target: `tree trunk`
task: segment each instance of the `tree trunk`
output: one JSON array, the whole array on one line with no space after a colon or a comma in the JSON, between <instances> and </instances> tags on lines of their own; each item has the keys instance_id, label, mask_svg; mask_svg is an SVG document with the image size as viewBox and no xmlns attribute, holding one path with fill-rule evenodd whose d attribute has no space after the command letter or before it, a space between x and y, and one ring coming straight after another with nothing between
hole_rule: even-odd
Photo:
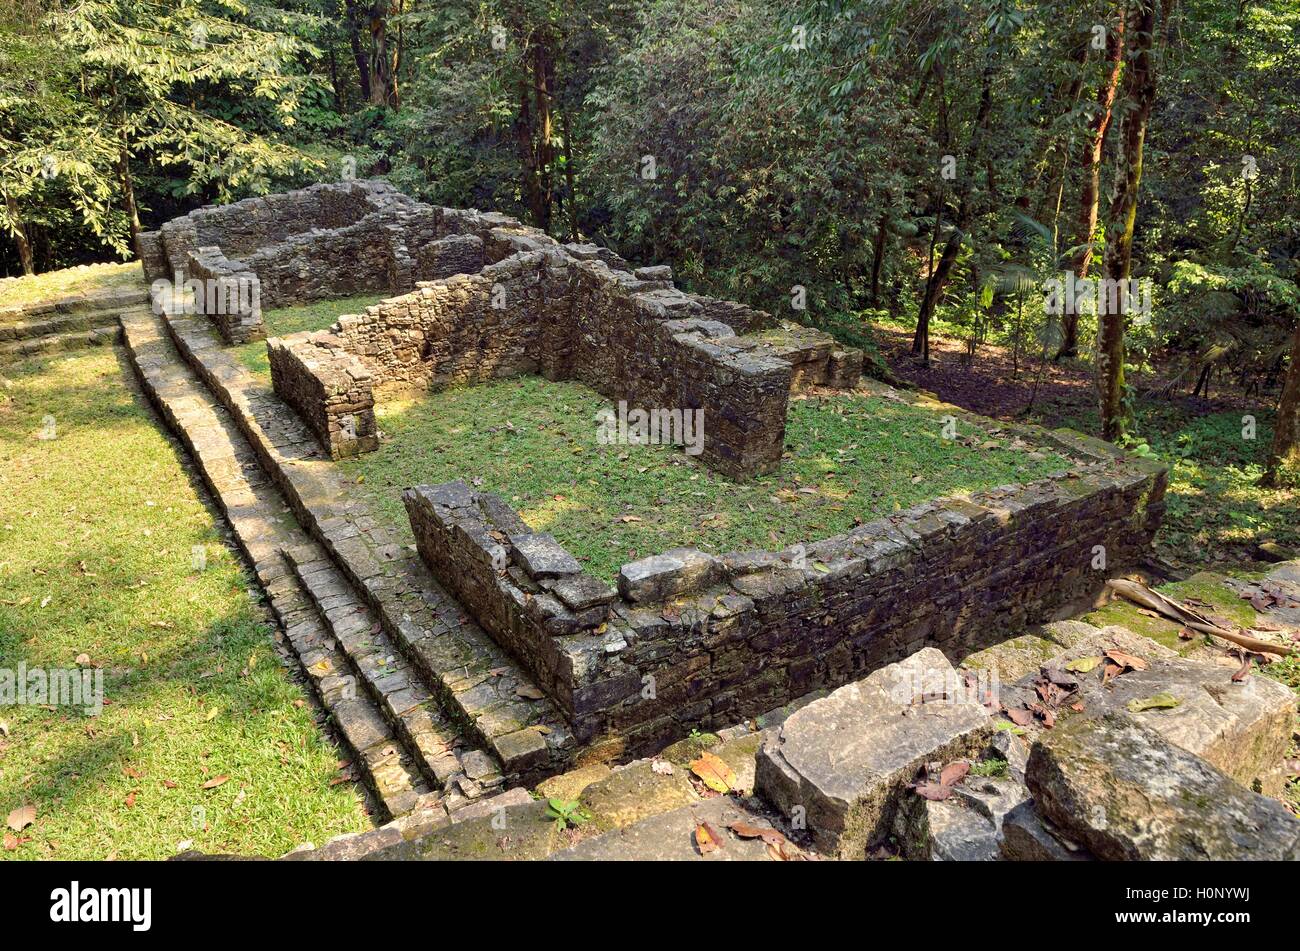
<instances>
[{"instance_id":1,"label":"tree trunk","mask_svg":"<svg viewBox=\"0 0 1300 951\"><path fill-rule=\"evenodd\" d=\"M1155 27L1155 0L1130 0L1128 23L1130 28L1125 85L1127 107L1122 120L1113 194L1108 212L1104 269L1107 280L1118 282L1118 312L1112 313L1108 307L1101 307L1101 344L1098 366L1101 396L1100 405L1103 437L1111 441L1118 441L1131 427L1125 404L1126 385L1124 375L1127 293L1146 130L1154 100L1156 88L1152 51Z\"/></svg>"},{"instance_id":2,"label":"tree trunk","mask_svg":"<svg viewBox=\"0 0 1300 951\"><path fill-rule=\"evenodd\" d=\"M1122 70L1124 47L1125 13L1121 7L1117 24L1107 32L1107 58L1111 65L1109 77L1098 89L1097 112L1092 121L1090 133L1079 153L1079 164L1082 168L1082 184L1076 222L1074 244L1079 247L1072 261L1071 269L1075 277L1081 279L1087 276L1093 256L1093 246L1099 210L1100 176L1105 140L1110 125ZM1063 315L1063 341L1055 360L1078 355L1078 313L1071 311Z\"/></svg>"},{"instance_id":3,"label":"tree trunk","mask_svg":"<svg viewBox=\"0 0 1300 951\"><path fill-rule=\"evenodd\" d=\"M532 71L535 114L536 162L539 201L537 226L549 234L551 226L551 211L554 197L553 178L553 153L552 142L554 135L551 104L551 78L552 69L545 38L541 37L535 42L532 49Z\"/></svg>"},{"instance_id":4,"label":"tree trunk","mask_svg":"<svg viewBox=\"0 0 1300 951\"><path fill-rule=\"evenodd\" d=\"M887 236L888 214L882 214L879 220L873 247L873 257L871 275L871 302L873 307L878 307L879 303L880 285Z\"/></svg>"},{"instance_id":5,"label":"tree trunk","mask_svg":"<svg viewBox=\"0 0 1300 951\"><path fill-rule=\"evenodd\" d=\"M35 274L33 250L25 228L22 222L16 200L12 196L5 194L5 201L12 231L19 255L24 274L30 276Z\"/></svg>"},{"instance_id":6,"label":"tree trunk","mask_svg":"<svg viewBox=\"0 0 1300 951\"><path fill-rule=\"evenodd\" d=\"M142 258L139 242L139 238L142 229L135 197L128 151L125 145L119 147L119 170L123 190L124 204L127 213L130 229L132 246L137 258Z\"/></svg>"},{"instance_id":7,"label":"tree trunk","mask_svg":"<svg viewBox=\"0 0 1300 951\"><path fill-rule=\"evenodd\" d=\"M395 107L397 102L396 91L388 47L387 26L388 0L375 0L369 11L370 50L369 61L370 74L369 79L370 94L369 98L370 104L385 107Z\"/></svg>"},{"instance_id":8,"label":"tree trunk","mask_svg":"<svg viewBox=\"0 0 1300 951\"><path fill-rule=\"evenodd\" d=\"M953 232L945 244L944 249L937 266L928 283L918 318L918 324L913 343L913 352L920 355L924 364L928 367L930 360L929 331L930 320L936 308L949 274L958 256L964 233L960 228L954 228Z\"/></svg>"},{"instance_id":9,"label":"tree trunk","mask_svg":"<svg viewBox=\"0 0 1300 951\"><path fill-rule=\"evenodd\" d=\"M356 0L345 0L347 29L350 47L357 67L363 101L370 102L372 95L370 80L370 67L368 55L362 45L360 37L360 16L356 7Z\"/></svg>"},{"instance_id":10,"label":"tree trunk","mask_svg":"<svg viewBox=\"0 0 1300 951\"><path fill-rule=\"evenodd\" d=\"M1278 486L1287 481L1300 481L1300 321L1292 333L1288 371L1285 380L1276 418L1273 438L1264 483L1270 486Z\"/></svg>"}]
</instances>

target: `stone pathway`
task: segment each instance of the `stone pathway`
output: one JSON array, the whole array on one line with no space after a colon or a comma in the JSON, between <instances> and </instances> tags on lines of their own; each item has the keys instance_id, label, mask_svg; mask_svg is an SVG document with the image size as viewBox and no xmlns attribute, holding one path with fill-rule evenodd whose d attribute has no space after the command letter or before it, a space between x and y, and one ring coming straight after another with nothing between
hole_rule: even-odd
<instances>
[{"instance_id":1,"label":"stone pathway","mask_svg":"<svg viewBox=\"0 0 1300 951\"><path fill-rule=\"evenodd\" d=\"M437 582L414 551L400 545L370 512L367 503L332 462L321 456L317 440L295 412L226 350L203 318L164 314L161 318L177 351L226 411L307 532L351 585L409 666L472 745L482 746L497 761L492 769L477 763L489 785L499 772L507 785L528 784L567 768L575 748L574 739L561 715L534 685L525 671L482 630ZM490 787L468 786L470 798Z\"/></svg>"},{"instance_id":2,"label":"stone pathway","mask_svg":"<svg viewBox=\"0 0 1300 951\"><path fill-rule=\"evenodd\" d=\"M302 560L314 548L317 562L327 557L298 525L284 498L263 472L256 457L224 409L216 405L207 391L179 358L156 316L140 307L120 315L126 346L146 393L191 454L194 464L232 527L236 541L254 569L288 641L298 657L315 692L387 818L410 812L431 788L394 733L375 701L355 690L354 661L341 641L331 635L308 594L284 558L282 549L293 549Z\"/></svg>"}]
</instances>

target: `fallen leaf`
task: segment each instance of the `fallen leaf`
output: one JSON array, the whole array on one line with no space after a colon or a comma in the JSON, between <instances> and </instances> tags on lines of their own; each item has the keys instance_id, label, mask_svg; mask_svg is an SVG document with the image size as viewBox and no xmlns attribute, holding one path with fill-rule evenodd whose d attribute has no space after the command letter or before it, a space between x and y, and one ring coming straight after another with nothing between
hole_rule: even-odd
<instances>
[{"instance_id":1,"label":"fallen leaf","mask_svg":"<svg viewBox=\"0 0 1300 951\"><path fill-rule=\"evenodd\" d=\"M708 823L700 822L696 827L694 834L696 845L702 856L719 850L723 847L720 840Z\"/></svg>"},{"instance_id":2,"label":"fallen leaf","mask_svg":"<svg viewBox=\"0 0 1300 951\"><path fill-rule=\"evenodd\" d=\"M925 783L915 786L915 792L922 797L930 801L941 801L948 798L952 795L953 787L937 783Z\"/></svg>"},{"instance_id":3,"label":"fallen leaf","mask_svg":"<svg viewBox=\"0 0 1300 951\"><path fill-rule=\"evenodd\" d=\"M3 848L7 851L16 851L19 845L19 841L17 837L7 832L3 837Z\"/></svg>"},{"instance_id":4,"label":"fallen leaf","mask_svg":"<svg viewBox=\"0 0 1300 951\"><path fill-rule=\"evenodd\" d=\"M125 806L129 809L133 808L136 801L137 791L133 790L127 796L125 800Z\"/></svg>"},{"instance_id":5,"label":"fallen leaf","mask_svg":"<svg viewBox=\"0 0 1300 951\"><path fill-rule=\"evenodd\" d=\"M1119 665L1122 669L1143 670L1147 669L1148 665L1144 659L1118 650L1113 649L1105 651L1105 657Z\"/></svg>"},{"instance_id":6,"label":"fallen leaf","mask_svg":"<svg viewBox=\"0 0 1300 951\"><path fill-rule=\"evenodd\" d=\"M206 790L215 788L221 786L229 780L229 775L220 775L209 780L202 784L201 788Z\"/></svg>"},{"instance_id":7,"label":"fallen leaf","mask_svg":"<svg viewBox=\"0 0 1300 951\"><path fill-rule=\"evenodd\" d=\"M651 765L652 772L661 775L674 775L674 768L671 763L665 760L655 759Z\"/></svg>"},{"instance_id":8,"label":"fallen leaf","mask_svg":"<svg viewBox=\"0 0 1300 951\"><path fill-rule=\"evenodd\" d=\"M36 818L36 812L35 807L29 804L16 808L9 813L7 820L8 827L15 832L20 832L29 825L33 824Z\"/></svg>"},{"instance_id":9,"label":"fallen leaf","mask_svg":"<svg viewBox=\"0 0 1300 951\"><path fill-rule=\"evenodd\" d=\"M771 845L779 845L785 841L784 835L779 831L769 826L760 826L739 820L728 825L728 829L734 834L743 839L751 839L758 838Z\"/></svg>"},{"instance_id":10,"label":"fallen leaf","mask_svg":"<svg viewBox=\"0 0 1300 951\"><path fill-rule=\"evenodd\" d=\"M943 767L940 776L939 781L941 785L949 786L953 786L960 782L970 771L971 767L970 763L966 761L956 761Z\"/></svg>"},{"instance_id":11,"label":"fallen leaf","mask_svg":"<svg viewBox=\"0 0 1300 951\"><path fill-rule=\"evenodd\" d=\"M1195 633L1190 628L1183 626L1178 633L1178 638L1181 640L1191 640L1195 638Z\"/></svg>"},{"instance_id":12,"label":"fallen leaf","mask_svg":"<svg viewBox=\"0 0 1300 951\"><path fill-rule=\"evenodd\" d=\"M690 769L708 788L720 793L727 793L733 788L737 780L735 773L726 763L714 754L706 751L697 759L690 764Z\"/></svg>"},{"instance_id":13,"label":"fallen leaf","mask_svg":"<svg viewBox=\"0 0 1300 951\"><path fill-rule=\"evenodd\" d=\"M1033 715L1030 711L1022 709L1008 709L1006 712L1009 719L1017 726L1029 726L1033 721Z\"/></svg>"},{"instance_id":14,"label":"fallen leaf","mask_svg":"<svg viewBox=\"0 0 1300 951\"><path fill-rule=\"evenodd\" d=\"M1163 692L1150 697L1131 700L1127 705L1128 710L1135 713L1155 709L1170 709L1179 706L1181 701L1167 692Z\"/></svg>"},{"instance_id":15,"label":"fallen leaf","mask_svg":"<svg viewBox=\"0 0 1300 951\"><path fill-rule=\"evenodd\" d=\"M1241 683L1249 676L1252 671L1252 662L1250 656L1248 655L1243 658L1242 666L1231 677L1232 682L1237 683Z\"/></svg>"},{"instance_id":16,"label":"fallen leaf","mask_svg":"<svg viewBox=\"0 0 1300 951\"><path fill-rule=\"evenodd\" d=\"M1091 656L1089 657L1081 657L1068 662L1065 666L1066 670L1077 673L1087 673L1092 671L1100 664L1103 658L1099 656Z\"/></svg>"},{"instance_id":17,"label":"fallen leaf","mask_svg":"<svg viewBox=\"0 0 1300 951\"><path fill-rule=\"evenodd\" d=\"M540 700L544 698L544 693L537 687L527 684L516 687L516 695L524 699L533 700Z\"/></svg>"}]
</instances>

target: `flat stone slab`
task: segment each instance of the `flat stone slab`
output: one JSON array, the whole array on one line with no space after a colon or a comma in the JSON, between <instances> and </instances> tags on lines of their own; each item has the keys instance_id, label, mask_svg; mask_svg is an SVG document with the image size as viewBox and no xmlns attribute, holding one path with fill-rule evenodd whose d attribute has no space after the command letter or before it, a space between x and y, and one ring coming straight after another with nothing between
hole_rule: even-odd
<instances>
[{"instance_id":1,"label":"flat stone slab","mask_svg":"<svg viewBox=\"0 0 1300 951\"><path fill-rule=\"evenodd\" d=\"M983 706L963 694L935 702L918 702L923 695L942 695L955 681L955 671L941 652L927 647L903 661L880 669L861 681L843 687L791 714L779 728L766 733L757 758L756 790L790 817L796 828L804 824L821 852L843 858L863 858L869 846L888 834L900 799L926 762L974 758L993 736L993 725Z\"/></svg>"},{"instance_id":2,"label":"flat stone slab","mask_svg":"<svg viewBox=\"0 0 1300 951\"><path fill-rule=\"evenodd\" d=\"M591 812L593 827L603 831L627 826L654 815L670 811L698 801L699 797L683 769L675 767L672 773L657 773L650 762L631 765L614 771L610 775L587 786L580 795L580 802Z\"/></svg>"},{"instance_id":3,"label":"flat stone slab","mask_svg":"<svg viewBox=\"0 0 1300 951\"><path fill-rule=\"evenodd\" d=\"M512 555L530 577L537 579L554 578L581 572L581 564L549 533L526 533L508 535Z\"/></svg>"},{"instance_id":4,"label":"flat stone slab","mask_svg":"<svg viewBox=\"0 0 1300 951\"><path fill-rule=\"evenodd\" d=\"M1101 657L1106 650L1117 649L1144 659L1148 665L1145 670L1130 670L1103 683L1100 663L1091 671L1071 674L1078 680L1083 717L1117 713L1130 716L1161 733L1168 741L1201 757L1242 784L1270 795L1280 793L1284 780L1280 767L1292 737L1296 698L1288 687L1255 671L1238 684L1232 681L1234 668L1184 659L1149 639L1115 626L1082 639L1052 663L1063 670L1072 662L1086 657ZM1128 712L1129 703L1168 693L1178 702L1175 707ZM1035 673L1006 691L1004 701L1032 696ZM1076 715L1066 706L1058 711L1064 719Z\"/></svg>"},{"instance_id":5,"label":"flat stone slab","mask_svg":"<svg viewBox=\"0 0 1300 951\"><path fill-rule=\"evenodd\" d=\"M1038 811L1102 860L1300 860L1300 824L1281 803L1249 791L1199 757L1168 742L1160 733L1137 722L1133 717L1111 714L1098 718L1077 717L1041 735L1030 754L1026 778Z\"/></svg>"},{"instance_id":6,"label":"flat stone slab","mask_svg":"<svg viewBox=\"0 0 1300 951\"><path fill-rule=\"evenodd\" d=\"M618 578L618 590L627 600L635 602L650 602L664 600L705 587L717 580L721 573L721 562L713 556L692 548L677 548L622 565Z\"/></svg>"},{"instance_id":7,"label":"flat stone slab","mask_svg":"<svg viewBox=\"0 0 1300 951\"><path fill-rule=\"evenodd\" d=\"M743 839L728 829L731 824L740 822L765 828L774 828L768 818L746 808L731 797L720 796L649 818L621 829L585 839L578 844L549 856L553 861L697 861L722 862L775 860L762 838ZM717 850L705 853L697 847L696 830L700 823L706 823L717 835L720 846Z\"/></svg>"},{"instance_id":8,"label":"flat stone slab","mask_svg":"<svg viewBox=\"0 0 1300 951\"><path fill-rule=\"evenodd\" d=\"M546 817L547 805L543 800L519 805L495 806L486 814L463 820L413 840L401 842L365 855L364 859L386 861L503 860L534 860L543 858L567 844L565 833L558 828L554 819Z\"/></svg>"}]
</instances>

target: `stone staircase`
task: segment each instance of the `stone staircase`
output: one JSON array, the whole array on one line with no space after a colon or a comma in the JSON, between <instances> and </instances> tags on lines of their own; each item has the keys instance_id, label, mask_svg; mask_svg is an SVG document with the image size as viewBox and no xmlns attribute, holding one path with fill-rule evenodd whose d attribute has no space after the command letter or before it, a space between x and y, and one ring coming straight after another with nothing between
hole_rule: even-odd
<instances>
[{"instance_id":1,"label":"stone staircase","mask_svg":"<svg viewBox=\"0 0 1300 951\"><path fill-rule=\"evenodd\" d=\"M126 310L139 308L148 304L148 290L140 288L70 298L40 304L0 309L0 363L8 363L35 356L118 342L120 338L119 316Z\"/></svg>"}]
</instances>

